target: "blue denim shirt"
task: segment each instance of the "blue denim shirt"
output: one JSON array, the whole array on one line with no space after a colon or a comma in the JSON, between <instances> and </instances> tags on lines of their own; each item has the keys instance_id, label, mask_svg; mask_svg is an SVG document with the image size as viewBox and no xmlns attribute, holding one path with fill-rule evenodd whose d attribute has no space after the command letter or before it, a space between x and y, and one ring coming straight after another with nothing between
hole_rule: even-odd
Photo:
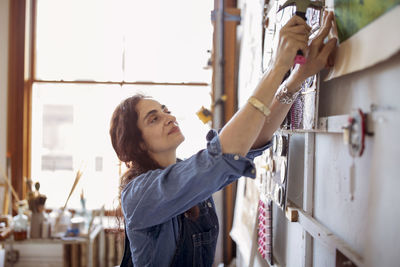
<instances>
[{"instance_id":1,"label":"blue denim shirt","mask_svg":"<svg viewBox=\"0 0 400 267\"><path fill-rule=\"evenodd\" d=\"M263 150L269 147L270 143L261 148L250 151L246 157L232 154L223 154L218 134L215 130L210 130L207 136L207 148L187 159L162 169L152 170L133 179L123 190L121 196L122 208L125 219L126 232L130 242L130 247L134 266L168 266L173 257L179 237L179 228L177 216L210 197L211 195L242 176L255 178L255 167L252 161L255 157L261 154Z\"/></svg>"}]
</instances>

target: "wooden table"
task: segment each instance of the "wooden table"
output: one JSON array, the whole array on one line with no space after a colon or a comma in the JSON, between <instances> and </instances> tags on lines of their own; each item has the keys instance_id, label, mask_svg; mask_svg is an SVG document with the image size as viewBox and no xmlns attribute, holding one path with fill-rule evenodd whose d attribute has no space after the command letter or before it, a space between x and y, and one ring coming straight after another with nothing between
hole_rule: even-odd
<instances>
[{"instance_id":1,"label":"wooden table","mask_svg":"<svg viewBox=\"0 0 400 267\"><path fill-rule=\"evenodd\" d=\"M92 230L88 236L80 237L55 238L43 239L28 239L21 241L16 241L9 237L7 240L0 241L6 251L6 266L22 266L17 263L21 261L18 257L14 257L18 254L23 254L18 250L24 249L25 246L25 251L22 253L30 253L26 251L26 247L30 245L43 245L43 251L46 247L52 247L55 245L61 245L62 249L66 245L82 244L86 244L86 261L87 267L93 267L93 245L96 238L100 237L98 250L99 260L100 267L102 266L104 261L102 258L105 254L104 237L103 225L95 225ZM54 258L59 259L56 254ZM63 256L61 260L65 259ZM53 253L50 250L49 253ZM49 267L49 264L45 265Z\"/></svg>"}]
</instances>

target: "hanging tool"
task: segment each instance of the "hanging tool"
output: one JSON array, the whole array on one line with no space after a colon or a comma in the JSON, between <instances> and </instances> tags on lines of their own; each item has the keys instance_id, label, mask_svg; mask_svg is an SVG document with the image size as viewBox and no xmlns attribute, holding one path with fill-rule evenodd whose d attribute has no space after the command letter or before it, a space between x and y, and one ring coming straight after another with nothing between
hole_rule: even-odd
<instances>
[{"instance_id":1,"label":"hanging tool","mask_svg":"<svg viewBox=\"0 0 400 267\"><path fill-rule=\"evenodd\" d=\"M343 129L343 138L344 142L349 148L349 152L352 157L361 157L364 151L365 147L365 136L367 132L366 129L366 114L360 109L353 110L353 114L349 116L347 125L342 127Z\"/></svg>"},{"instance_id":2,"label":"hanging tool","mask_svg":"<svg viewBox=\"0 0 400 267\"><path fill-rule=\"evenodd\" d=\"M307 8L311 8L319 10L323 8L325 4L325 0L318 0L314 1L308 0L287 0L283 5L279 7L278 12L289 6L296 6L296 10L295 14L300 17L307 21L306 14ZM306 60L302 51L298 49L295 59L295 64L301 64L301 65L306 63Z\"/></svg>"},{"instance_id":3,"label":"hanging tool","mask_svg":"<svg viewBox=\"0 0 400 267\"><path fill-rule=\"evenodd\" d=\"M203 106L201 108L196 114L203 123L205 124L210 121L212 120L212 112Z\"/></svg>"}]
</instances>

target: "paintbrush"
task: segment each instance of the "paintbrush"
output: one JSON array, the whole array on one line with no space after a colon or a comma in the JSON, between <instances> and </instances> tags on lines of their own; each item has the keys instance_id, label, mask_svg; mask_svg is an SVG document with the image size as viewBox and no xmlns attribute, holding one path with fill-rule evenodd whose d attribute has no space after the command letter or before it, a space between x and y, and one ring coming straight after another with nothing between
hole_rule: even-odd
<instances>
[{"instance_id":1,"label":"paintbrush","mask_svg":"<svg viewBox=\"0 0 400 267\"><path fill-rule=\"evenodd\" d=\"M62 208L60 213L56 219L54 227L54 229L57 229L58 225L63 214L67 206L69 200L77 185L83 173L83 172L80 171L80 169L78 169L75 179L69 194L63 208Z\"/></svg>"},{"instance_id":2,"label":"paintbrush","mask_svg":"<svg viewBox=\"0 0 400 267\"><path fill-rule=\"evenodd\" d=\"M63 211L64 211L70 198L76 187L82 175L82 172L79 170L78 169L75 180L69 194L64 206L62 210Z\"/></svg>"},{"instance_id":3,"label":"paintbrush","mask_svg":"<svg viewBox=\"0 0 400 267\"><path fill-rule=\"evenodd\" d=\"M7 175L1 167L0 168L1 173L2 171L3 178L6 182L8 186L11 190L14 197L17 203L18 202L20 201L18 196L16 192L10 182Z\"/></svg>"}]
</instances>

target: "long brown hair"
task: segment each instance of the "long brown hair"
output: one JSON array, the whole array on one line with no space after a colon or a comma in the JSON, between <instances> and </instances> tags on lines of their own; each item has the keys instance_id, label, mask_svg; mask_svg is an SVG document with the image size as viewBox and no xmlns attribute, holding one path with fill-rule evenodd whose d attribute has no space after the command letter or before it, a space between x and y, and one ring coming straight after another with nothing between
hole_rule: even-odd
<instances>
[{"instance_id":1,"label":"long brown hair","mask_svg":"<svg viewBox=\"0 0 400 267\"><path fill-rule=\"evenodd\" d=\"M143 99L151 98L141 94L137 94L126 99L119 104L113 113L110 125L110 133L112 145L120 161L125 163L128 169L121 177L119 195L119 205L121 205L121 192L130 181L141 174L145 173L150 170L158 169L162 168L148 153L141 145L145 143L141 131L137 125L139 115L136 109L137 104ZM199 213L199 209L197 205L188 210L186 215L190 218L197 218ZM120 208L117 212L117 217L122 220L122 216Z\"/></svg>"},{"instance_id":2,"label":"long brown hair","mask_svg":"<svg viewBox=\"0 0 400 267\"><path fill-rule=\"evenodd\" d=\"M140 144L144 144L144 140L141 131L137 125L138 119L138 114L136 107L140 100L150 97L141 94L137 94L124 100L117 106L112 116L110 127L110 133L112 145L120 161L125 163L128 169L121 178L121 190L135 177L150 170L161 168L161 167L148 153Z\"/></svg>"}]
</instances>

